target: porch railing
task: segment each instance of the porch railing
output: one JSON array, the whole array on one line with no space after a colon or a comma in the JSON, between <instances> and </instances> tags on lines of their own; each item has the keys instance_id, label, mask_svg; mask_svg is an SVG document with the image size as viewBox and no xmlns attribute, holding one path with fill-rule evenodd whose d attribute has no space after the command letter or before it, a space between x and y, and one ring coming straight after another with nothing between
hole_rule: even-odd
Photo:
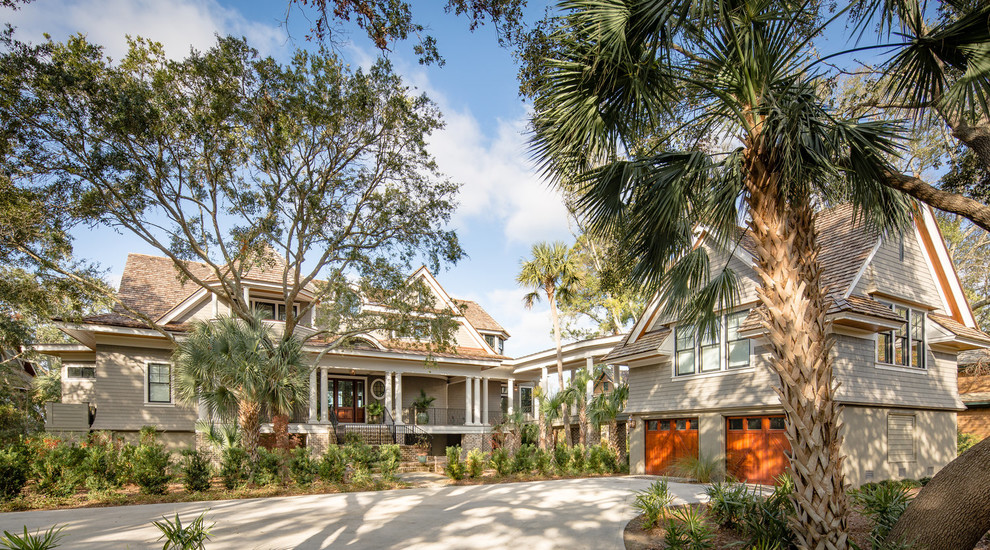
<instances>
[{"instance_id":1,"label":"porch railing","mask_svg":"<svg viewBox=\"0 0 990 550\"><path fill-rule=\"evenodd\" d=\"M331 408L331 422L334 426L338 444L345 444L349 439L348 434L354 434L350 437L356 437L371 445L378 445L390 443L404 445L415 445L422 442L429 442L430 436L420 428L413 425L406 425L396 424L390 413L386 410L383 417L383 422L379 424L339 424Z\"/></svg>"},{"instance_id":2,"label":"porch railing","mask_svg":"<svg viewBox=\"0 0 990 550\"><path fill-rule=\"evenodd\" d=\"M466 422L466 409L444 408L431 407L425 411L426 417L426 422L421 422L418 414L415 408L410 407L403 410L403 419L406 424L419 425L424 425L463 426ZM499 410L489 410L488 417L488 423L492 425L500 423L505 415Z\"/></svg>"}]
</instances>

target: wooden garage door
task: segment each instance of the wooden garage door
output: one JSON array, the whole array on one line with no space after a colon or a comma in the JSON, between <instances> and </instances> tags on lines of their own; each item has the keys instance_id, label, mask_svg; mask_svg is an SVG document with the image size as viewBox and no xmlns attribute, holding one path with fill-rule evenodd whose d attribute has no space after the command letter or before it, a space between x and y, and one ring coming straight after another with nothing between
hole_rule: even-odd
<instances>
[{"instance_id":1,"label":"wooden garage door","mask_svg":"<svg viewBox=\"0 0 990 550\"><path fill-rule=\"evenodd\" d=\"M740 417L727 419L726 456L728 473L739 480L753 483L772 484L775 477L784 472L787 465L786 451L791 450L784 430L784 416L760 416L758 417Z\"/></svg>"},{"instance_id":2,"label":"wooden garage door","mask_svg":"<svg viewBox=\"0 0 990 550\"><path fill-rule=\"evenodd\" d=\"M646 420L646 440L645 444L646 466L646 473L658 475L663 474L681 458L698 457L698 431L696 418L685 418L683 419L655 420Z\"/></svg>"}]
</instances>

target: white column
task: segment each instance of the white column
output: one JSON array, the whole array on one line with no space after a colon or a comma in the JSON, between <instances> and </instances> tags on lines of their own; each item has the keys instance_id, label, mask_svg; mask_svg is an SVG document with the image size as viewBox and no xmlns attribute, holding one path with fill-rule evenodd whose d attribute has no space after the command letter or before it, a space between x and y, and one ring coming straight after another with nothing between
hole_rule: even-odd
<instances>
[{"instance_id":1,"label":"white column","mask_svg":"<svg viewBox=\"0 0 990 550\"><path fill-rule=\"evenodd\" d=\"M219 313L219 304L218 295L215 293L211 293L212 311L213 318L218 317Z\"/></svg>"},{"instance_id":2,"label":"white column","mask_svg":"<svg viewBox=\"0 0 990 550\"><path fill-rule=\"evenodd\" d=\"M384 406L386 411L394 417L393 404L393 371L385 371L385 402Z\"/></svg>"},{"instance_id":3,"label":"white column","mask_svg":"<svg viewBox=\"0 0 990 550\"><path fill-rule=\"evenodd\" d=\"M472 413L473 409L472 402L472 379L469 377L465 377L465 425L473 424L473 420Z\"/></svg>"},{"instance_id":4,"label":"white column","mask_svg":"<svg viewBox=\"0 0 990 550\"><path fill-rule=\"evenodd\" d=\"M474 424L478 425L482 424L481 411L481 381L480 377L473 378L474 384L474 411L473 416L474 420Z\"/></svg>"},{"instance_id":5,"label":"white column","mask_svg":"<svg viewBox=\"0 0 990 550\"><path fill-rule=\"evenodd\" d=\"M589 357L586 360L586 367L589 374L590 378L587 384L586 397L586 404L592 400L594 392L594 364L593 359Z\"/></svg>"},{"instance_id":6,"label":"white column","mask_svg":"<svg viewBox=\"0 0 990 550\"><path fill-rule=\"evenodd\" d=\"M317 406L319 402L318 391L318 379L317 372L318 368L313 368L310 373L309 392L309 423L316 423L318 420L317 416L318 412Z\"/></svg>"},{"instance_id":7,"label":"white column","mask_svg":"<svg viewBox=\"0 0 990 550\"><path fill-rule=\"evenodd\" d=\"M402 373L398 371L395 375L395 405L396 413L394 419L396 424L403 424L402 417L403 408L402 391Z\"/></svg>"},{"instance_id":8,"label":"white column","mask_svg":"<svg viewBox=\"0 0 990 550\"><path fill-rule=\"evenodd\" d=\"M535 417L538 418L543 414L540 412L539 406L539 402L536 395L536 392L532 392L531 408Z\"/></svg>"},{"instance_id":9,"label":"white column","mask_svg":"<svg viewBox=\"0 0 990 550\"><path fill-rule=\"evenodd\" d=\"M511 415L514 413L514 380L510 378L507 382L507 413Z\"/></svg>"},{"instance_id":10,"label":"white column","mask_svg":"<svg viewBox=\"0 0 990 550\"><path fill-rule=\"evenodd\" d=\"M482 424L489 425L489 378L484 376L482 384L482 402L483 404L482 409Z\"/></svg>"},{"instance_id":11,"label":"white column","mask_svg":"<svg viewBox=\"0 0 990 550\"><path fill-rule=\"evenodd\" d=\"M244 306L250 310L249 291L249 289L245 287L243 291L243 294Z\"/></svg>"},{"instance_id":12,"label":"white column","mask_svg":"<svg viewBox=\"0 0 990 550\"><path fill-rule=\"evenodd\" d=\"M328 398L328 378L327 369L324 367L320 367L318 375L319 379L320 395L319 399L321 416L320 421L326 423L330 421Z\"/></svg>"},{"instance_id":13,"label":"white column","mask_svg":"<svg viewBox=\"0 0 990 550\"><path fill-rule=\"evenodd\" d=\"M612 366L613 374L613 379L614 383L617 387L621 382L620 375L620 366L618 365L614 365Z\"/></svg>"},{"instance_id":14,"label":"white column","mask_svg":"<svg viewBox=\"0 0 990 550\"><path fill-rule=\"evenodd\" d=\"M209 419L209 413L208 408L204 400L200 397L198 404L198 420L205 421Z\"/></svg>"}]
</instances>

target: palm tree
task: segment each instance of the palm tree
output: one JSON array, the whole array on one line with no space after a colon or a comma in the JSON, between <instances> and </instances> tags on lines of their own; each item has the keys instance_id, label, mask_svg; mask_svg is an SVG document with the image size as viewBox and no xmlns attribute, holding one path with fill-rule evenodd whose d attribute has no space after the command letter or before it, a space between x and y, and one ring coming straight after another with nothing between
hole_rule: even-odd
<instances>
[{"instance_id":1,"label":"palm tree","mask_svg":"<svg viewBox=\"0 0 990 550\"><path fill-rule=\"evenodd\" d=\"M545 447L552 448L556 447L556 439L553 434L554 434L553 422L561 417L562 412L567 404L567 397L563 391L559 391L551 396L541 396L539 399L539 409L541 417L546 420L542 429L546 431L546 435L541 434L541 439L544 443Z\"/></svg>"},{"instance_id":2,"label":"palm tree","mask_svg":"<svg viewBox=\"0 0 990 550\"><path fill-rule=\"evenodd\" d=\"M565 389L561 347L561 336L558 301L570 295L578 283L577 268L571 255L571 249L562 242L557 241L552 243L540 242L533 245L531 259L522 262L517 281L520 285L531 290L524 298L524 303L527 308L532 308L535 303L541 300L541 291L550 304L556 351L556 363L560 390ZM567 443L571 443L569 424L569 415L565 412L564 421Z\"/></svg>"},{"instance_id":3,"label":"palm tree","mask_svg":"<svg viewBox=\"0 0 990 550\"><path fill-rule=\"evenodd\" d=\"M891 123L844 119L832 112L818 94L823 84L810 68L814 61L804 39L794 29L808 29L807 14L770 0L733 0L701 3L630 0L575 0L564 2L566 27L557 36L557 49L535 102L533 149L547 174L579 196L575 202L593 232L622 228L620 249L633 278L664 297L666 313L709 332L717 330L717 313L731 306L739 293L737 277L724 260L744 237L737 224L744 219L753 242L760 307L756 310L769 346L771 367L779 379L778 396L787 415L786 431L792 447L789 470L795 482L796 538L801 548L846 548L848 506L842 474L841 439L830 350L829 298L824 291L815 229L816 205L850 201L860 217L879 231L896 231L910 223L910 200L884 184L893 168L886 158L897 153L902 129Z\"/></svg>"},{"instance_id":4,"label":"palm tree","mask_svg":"<svg viewBox=\"0 0 990 550\"><path fill-rule=\"evenodd\" d=\"M579 442L582 446L587 444L588 426L588 413L587 384L594 379L593 374L584 368L573 370L568 390L571 394L572 401L576 402L578 408L579 424Z\"/></svg>"},{"instance_id":5,"label":"palm tree","mask_svg":"<svg viewBox=\"0 0 990 550\"><path fill-rule=\"evenodd\" d=\"M628 399L629 389L627 384L618 384L610 391L597 394L589 404L589 417L596 430L607 424L609 428L609 446L616 454L620 451L618 444L618 429L617 416L624 411L626 402Z\"/></svg>"},{"instance_id":6,"label":"palm tree","mask_svg":"<svg viewBox=\"0 0 990 550\"><path fill-rule=\"evenodd\" d=\"M186 339L180 341L173 355L176 371L176 393L181 402L192 405L201 404L206 407L211 417L223 422L231 422L236 418L245 450L254 458L258 446L261 410L266 407L272 413L277 445L287 447L287 419L293 408L304 396L308 370L299 340L290 336L277 337L258 315L248 321L231 316L221 316L211 322L197 322Z\"/></svg>"}]
</instances>

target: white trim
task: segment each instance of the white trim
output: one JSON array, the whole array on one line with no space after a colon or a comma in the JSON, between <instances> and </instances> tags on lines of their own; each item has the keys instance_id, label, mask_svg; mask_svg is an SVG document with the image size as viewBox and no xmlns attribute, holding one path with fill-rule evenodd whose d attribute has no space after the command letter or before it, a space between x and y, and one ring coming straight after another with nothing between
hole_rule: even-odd
<instances>
[{"instance_id":1,"label":"white trim","mask_svg":"<svg viewBox=\"0 0 990 550\"><path fill-rule=\"evenodd\" d=\"M846 291L843 295L843 299L848 299L858 284L873 260L876 254L882 246L883 242L882 238L878 237L877 241L864 263L854 277Z\"/></svg>"},{"instance_id":2,"label":"white trim","mask_svg":"<svg viewBox=\"0 0 990 550\"><path fill-rule=\"evenodd\" d=\"M877 369L918 374L923 375L928 375L929 371L926 360L926 367L924 368L905 366L900 365L883 363L876 361L874 365Z\"/></svg>"},{"instance_id":3,"label":"white trim","mask_svg":"<svg viewBox=\"0 0 990 550\"><path fill-rule=\"evenodd\" d=\"M934 267L933 259L929 255L927 249L923 242L917 222L913 226L917 245L920 249L921 253L931 278L932 283L935 288L941 302L942 309L947 315L951 315L951 310L949 307L948 302L944 294L944 290L939 281L939 278ZM954 267L952 271L954 274Z\"/></svg>"},{"instance_id":4,"label":"white trim","mask_svg":"<svg viewBox=\"0 0 990 550\"><path fill-rule=\"evenodd\" d=\"M717 377L739 373L753 373L757 370L751 359L750 367L739 367L726 370L713 371L701 373L697 373L686 375L676 375L676 367L672 360L671 380L689 380L693 379Z\"/></svg>"},{"instance_id":5,"label":"white trim","mask_svg":"<svg viewBox=\"0 0 990 550\"><path fill-rule=\"evenodd\" d=\"M159 361L145 361L143 364L143 401L145 406L160 407L175 407L175 372L174 365L169 361ZM164 402L150 401L149 388L149 366L153 364L158 365L167 365L169 368L169 402Z\"/></svg>"},{"instance_id":6,"label":"white trim","mask_svg":"<svg viewBox=\"0 0 990 550\"><path fill-rule=\"evenodd\" d=\"M201 288L194 292L167 312L156 321L160 324L164 324L168 323L184 314L195 306L206 297L207 293L214 294L205 288Z\"/></svg>"}]
</instances>

